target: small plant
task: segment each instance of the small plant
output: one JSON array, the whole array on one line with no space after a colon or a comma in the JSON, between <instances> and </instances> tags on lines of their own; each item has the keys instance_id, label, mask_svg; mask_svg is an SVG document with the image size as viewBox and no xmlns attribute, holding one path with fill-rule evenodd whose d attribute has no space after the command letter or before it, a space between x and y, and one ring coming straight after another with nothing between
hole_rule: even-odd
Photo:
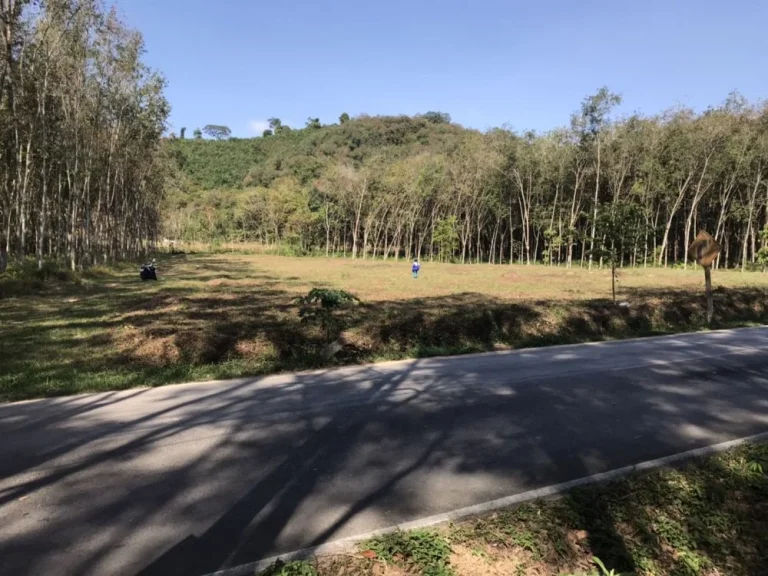
<instances>
[{"instance_id":1,"label":"small plant","mask_svg":"<svg viewBox=\"0 0 768 576\"><path fill-rule=\"evenodd\" d=\"M409 570L417 569L426 576L450 576L454 574L449 563L452 550L447 540L437 532L426 530L415 530L407 532L398 531L376 537L366 543L366 548L376 553L379 558L389 563L402 565Z\"/></svg>"},{"instance_id":2,"label":"small plant","mask_svg":"<svg viewBox=\"0 0 768 576\"><path fill-rule=\"evenodd\" d=\"M611 267L612 297L614 304L616 301L616 291L617 267L621 265L623 259L632 243L626 241L628 233L630 238L637 238L642 234L644 229L638 223L643 221L636 205L620 202L601 209L596 224L600 234L595 238L596 244L591 252L591 258L598 259L602 265L603 260Z\"/></svg>"},{"instance_id":3,"label":"small plant","mask_svg":"<svg viewBox=\"0 0 768 576\"><path fill-rule=\"evenodd\" d=\"M634 573L621 573L617 572L613 569L609 570L605 565L597 556L592 558L593 563L598 567L598 571L588 573L584 574L574 574L562 575L565 576L630 576Z\"/></svg>"},{"instance_id":4,"label":"small plant","mask_svg":"<svg viewBox=\"0 0 768 576\"><path fill-rule=\"evenodd\" d=\"M338 323L337 319L333 316L334 311L350 303L359 303L359 298L343 290L313 288L306 296L295 298L295 303L300 306L299 314L303 322L318 322L325 332L326 343L330 344L332 340L331 336Z\"/></svg>"},{"instance_id":5,"label":"small plant","mask_svg":"<svg viewBox=\"0 0 768 576\"><path fill-rule=\"evenodd\" d=\"M259 576L317 576L318 573L314 566L305 561L295 561L286 563L281 560L277 560L275 563L259 574Z\"/></svg>"},{"instance_id":6,"label":"small plant","mask_svg":"<svg viewBox=\"0 0 768 576\"><path fill-rule=\"evenodd\" d=\"M612 569L609 571L603 562L596 556L591 559L598 567L600 571L600 576L622 576L616 572Z\"/></svg>"}]
</instances>

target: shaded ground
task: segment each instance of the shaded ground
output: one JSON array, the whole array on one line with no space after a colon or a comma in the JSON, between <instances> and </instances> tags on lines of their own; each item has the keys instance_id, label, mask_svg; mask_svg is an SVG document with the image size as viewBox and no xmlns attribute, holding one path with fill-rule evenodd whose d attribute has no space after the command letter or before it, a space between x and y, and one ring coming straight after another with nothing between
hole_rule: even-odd
<instances>
[{"instance_id":1,"label":"shaded ground","mask_svg":"<svg viewBox=\"0 0 768 576\"><path fill-rule=\"evenodd\" d=\"M605 484L571 491L561 498L539 501L442 528L386 535L360 545L361 553L272 566L261 575L305 575L309 576L435 574L469 576L484 574L503 576L516 575L605 574L594 557L610 572L644 575L716 575L749 576L768 573L768 445L762 444L742 447L726 453L694 461L684 466L631 477Z\"/></svg>"},{"instance_id":2,"label":"shaded ground","mask_svg":"<svg viewBox=\"0 0 768 576\"><path fill-rule=\"evenodd\" d=\"M79 284L54 283L0 301L0 401L198 380L216 379L342 364L609 339L698 330L705 327L700 272L650 269L622 271L619 297L630 305L618 308L602 296L610 291L609 272L544 267L472 266L425 264L423 276L414 282L403 263L287 258L254 255L218 254L167 257L160 262L160 283L141 283L133 267L89 277ZM719 272L715 274L716 326L724 327L768 322L768 284L759 273ZM342 350L330 361L319 354L325 344L322 329L300 322L293 298L315 286L344 288L358 295L364 304L340 312Z\"/></svg>"},{"instance_id":3,"label":"shaded ground","mask_svg":"<svg viewBox=\"0 0 768 576\"><path fill-rule=\"evenodd\" d=\"M428 359L244 379L229 382L173 386L0 404L0 574L193 576L421 518L768 430L768 327L559 348L541 348L515 353ZM627 539L620 547L608 536L624 534L620 519L604 499L587 499L570 507L580 529L599 518L603 529L595 531L593 553L618 568L633 548ZM747 500L756 516L765 513L759 498Z\"/></svg>"}]
</instances>

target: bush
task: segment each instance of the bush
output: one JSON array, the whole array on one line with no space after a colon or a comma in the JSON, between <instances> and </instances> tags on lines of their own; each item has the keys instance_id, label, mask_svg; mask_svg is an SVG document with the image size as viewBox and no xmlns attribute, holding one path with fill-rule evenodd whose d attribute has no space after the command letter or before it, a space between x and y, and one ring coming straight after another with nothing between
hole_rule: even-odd
<instances>
[{"instance_id":1,"label":"bush","mask_svg":"<svg viewBox=\"0 0 768 576\"><path fill-rule=\"evenodd\" d=\"M303 322L317 322L325 332L327 345L332 342L331 336L333 331L339 329L339 323L332 313L347 304L354 303L359 303L359 298L343 290L314 288L306 296L294 298L294 302L300 306L299 314Z\"/></svg>"},{"instance_id":2,"label":"bush","mask_svg":"<svg viewBox=\"0 0 768 576\"><path fill-rule=\"evenodd\" d=\"M0 277L0 298L19 296L32 292L38 292L44 289L50 281L61 282L79 282L79 276L66 268L63 264L50 260L43 261L42 267L38 267L38 262L34 259L28 258L10 264L5 274Z\"/></svg>"}]
</instances>

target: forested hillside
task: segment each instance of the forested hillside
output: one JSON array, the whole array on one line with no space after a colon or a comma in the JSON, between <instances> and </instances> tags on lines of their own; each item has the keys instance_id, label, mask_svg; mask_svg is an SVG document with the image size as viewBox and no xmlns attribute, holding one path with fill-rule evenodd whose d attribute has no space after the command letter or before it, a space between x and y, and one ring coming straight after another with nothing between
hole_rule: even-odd
<instances>
[{"instance_id":1,"label":"forested hillside","mask_svg":"<svg viewBox=\"0 0 768 576\"><path fill-rule=\"evenodd\" d=\"M482 133L451 124L446 114L430 113L415 117L361 117L324 127L313 121L300 131L282 128L261 138L242 140L170 140L168 144L176 164L167 190L166 235L176 239L211 241L256 241L290 248L296 252L343 253L353 257L424 257L474 262L534 262L590 265L594 260L613 253L624 265L667 265L688 260L685 248L700 228L709 230L725 246L719 265L748 267L766 256L764 228L768 222L768 107L733 94L722 104L699 114L681 107L652 116L613 117L612 111L621 99L603 88L577 106L570 125L544 134L520 133L501 128Z\"/></svg>"}]
</instances>

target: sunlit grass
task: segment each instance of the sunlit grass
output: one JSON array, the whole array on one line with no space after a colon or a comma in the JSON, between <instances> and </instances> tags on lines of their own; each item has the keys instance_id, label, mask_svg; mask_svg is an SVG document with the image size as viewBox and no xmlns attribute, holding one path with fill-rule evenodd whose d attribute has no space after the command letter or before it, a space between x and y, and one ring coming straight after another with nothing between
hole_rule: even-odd
<instances>
[{"instance_id":1,"label":"sunlit grass","mask_svg":"<svg viewBox=\"0 0 768 576\"><path fill-rule=\"evenodd\" d=\"M11 400L61 394L157 385L188 380L217 379L326 365L630 337L704 329L703 276L700 270L622 269L618 297L630 306L616 309L610 301L610 272L575 268L443 264L424 261L420 278L412 279L409 262L283 257L254 254L229 253L180 255L162 258L159 263L160 282L140 282L136 266L128 265L80 277L78 284L52 282L39 289L0 299L0 399ZM716 321L718 326L753 325L767 320L768 275L731 271L714 272ZM326 340L320 327L301 323L293 299L314 287L339 288L357 295L363 304L338 313L343 349L330 360L319 354Z\"/></svg>"}]
</instances>

